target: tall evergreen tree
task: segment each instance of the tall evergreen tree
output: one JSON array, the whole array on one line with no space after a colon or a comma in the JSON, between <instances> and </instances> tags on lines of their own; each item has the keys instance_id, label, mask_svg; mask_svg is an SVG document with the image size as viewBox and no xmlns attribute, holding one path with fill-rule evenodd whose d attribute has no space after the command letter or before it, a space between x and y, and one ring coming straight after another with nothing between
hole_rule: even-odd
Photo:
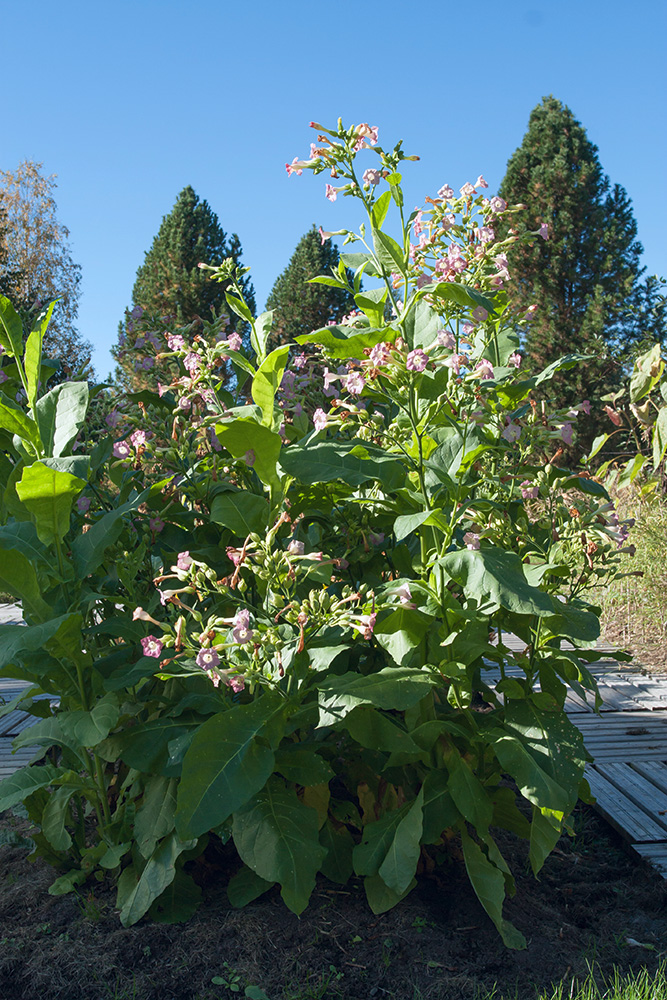
<instances>
[{"instance_id":1,"label":"tall evergreen tree","mask_svg":"<svg viewBox=\"0 0 667 1000\"><path fill-rule=\"evenodd\" d=\"M43 176L41 163L26 160L13 171L0 171L0 292L9 298L29 329L34 316L48 300L58 299L45 340L45 354L60 363L55 375L56 381L74 376L84 371L90 375L91 344L82 339L75 325L78 309L81 267L73 261L69 241L69 229L58 220L55 198L56 176Z\"/></svg>"},{"instance_id":2,"label":"tall evergreen tree","mask_svg":"<svg viewBox=\"0 0 667 1000\"><path fill-rule=\"evenodd\" d=\"M267 309L275 309L272 340L273 347L283 343L293 342L296 336L309 333L341 318L355 308L354 297L344 290L317 283L309 284L309 279L321 275L328 275L339 266L339 254L335 245L329 240L322 240L314 224L304 235L297 245L287 267L276 280L267 300Z\"/></svg>"},{"instance_id":3,"label":"tall evergreen tree","mask_svg":"<svg viewBox=\"0 0 667 1000\"><path fill-rule=\"evenodd\" d=\"M546 222L549 239L517 244L509 253L511 280L506 287L512 303L520 309L536 306L526 325L526 350L536 366L544 366L560 356L574 351L596 354L596 360L561 376L548 386L550 394L559 406L598 396L618 386L621 358L638 334L628 308L641 285L641 246L629 196L619 184L612 187L600 164L597 149L569 108L549 95L532 112L523 142L511 157L498 194L510 204L525 203L525 211L506 217L518 232L535 231ZM589 424L589 436L600 426L595 414Z\"/></svg>"},{"instance_id":4,"label":"tall evergreen tree","mask_svg":"<svg viewBox=\"0 0 667 1000\"><path fill-rule=\"evenodd\" d=\"M189 185L181 191L171 212L163 218L160 228L138 271L132 293L132 305L120 325L118 345L111 351L118 364L117 375L120 383L137 388L147 385L153 386L162 373L157 369L135 371L135 361L128 350L154 326L182 327L194 323L199 330L216 316L229 316L225 298L226 284L209 280L209 272L198 267L199 263L218 264L229 257L240 265L242 252L240 239L235 233L228 237L207 201L201 199ZM254 289L247 275L241 281L246 300L253 313L255 309ZM244 324L232 313L227 330L245 334Z\"/></svg>"}]
</instances>

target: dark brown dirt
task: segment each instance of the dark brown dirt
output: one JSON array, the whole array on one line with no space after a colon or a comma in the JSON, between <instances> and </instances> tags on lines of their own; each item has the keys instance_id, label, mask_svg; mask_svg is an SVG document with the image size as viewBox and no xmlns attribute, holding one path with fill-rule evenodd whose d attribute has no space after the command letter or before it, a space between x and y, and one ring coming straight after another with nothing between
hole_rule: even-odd
<instances>
[{"instance_id":1,"label":"dark brown dirt","mask_svg":"<svg viewBox=\"0 0 667 1000\"><path fill-rule=\"evenodd\" d=\"M470 1000L497 986L497 997L535 998L535 987L586 975L590 964L609 974L613 968L655 967L667 948L667 883L645 864L628 855L615 835L589 808L580 806L575 815L575 839L563 838L537 881L526 869L526 846L510 836L501 846L517 877L517 895L506 907L506 914L526 935L529 947L523 952L508 951L472 893L455 847L447 860L430 875L421 877L418 886L398 908L377 918L369 911L359 881L342 888L322 879L301 919L286 910L276 889L241 911L230 909L224 889L232 854L218 851L193 867L204 888L204 902L194 919L180 926L144 922L124 930L114 910L114 887L94 882L77 896L53 897L46 892L55 875L44 862L28 863L24 847L0 846L0 1000L230 1000L251 985L262 988L269 1000L384 1000ZM6 814L2 829L17 828L18 821ZM228 985L212 985L212 977L221 977ZM628 937L648 948L627 944Z\"/></svg>"}]
</instances>

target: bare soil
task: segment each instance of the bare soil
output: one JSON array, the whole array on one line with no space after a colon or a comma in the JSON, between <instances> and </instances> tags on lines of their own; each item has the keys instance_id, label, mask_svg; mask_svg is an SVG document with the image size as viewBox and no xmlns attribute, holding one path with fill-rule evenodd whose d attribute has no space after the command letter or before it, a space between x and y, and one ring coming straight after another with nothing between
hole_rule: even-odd
<instances>
[{"instance_id":1,"label":"bare soil","mask_svg":"<svg viewBox=\"0 0 667 1000\"><path fill-rule=\"evenodd\" d=\"M497 986L497 997L535 998L535 988L586 976L590 965L609 975L614 965L622 970L644 966L652 970L667 951L667 883L643 862L628 854L615 834L590 808L580 805L574 816L575 838L563 837L537 881L526 867L526 845L508 835L501 846L517 878L517 896L506 905L506 914L525 934L529 947L520 953L507 950L470 889L456 843L433 872L421 876L417 887L395 910L375 917L367 906L360 880L342 888L321 878L301 919L287 911L276 889L242 910L231 909L223 887L237 864L232 849L215 846L190 869L203 888L204 902L194 918L185 924L169 925L145 921L125 930L114 910L115 892L110 882L92 884L77 895L51 897L47 891L55 873L44 862L28 862L26 848L13 845L0 846L0 1000L230 1000L254 985L271 1000L455 1000L472 1000ZM0 829L26 830L22 822L5 813Z\"/></svg>"}]
</instances>

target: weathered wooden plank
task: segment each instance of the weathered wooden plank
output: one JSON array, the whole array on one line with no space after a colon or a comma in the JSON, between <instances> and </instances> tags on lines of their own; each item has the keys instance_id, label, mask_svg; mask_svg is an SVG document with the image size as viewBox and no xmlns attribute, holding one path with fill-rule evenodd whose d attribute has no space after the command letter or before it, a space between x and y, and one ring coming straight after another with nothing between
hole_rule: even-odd
<instances>
[{"instance_id":1,"label":"weathered wooden plank","mask_svg":"<svg viewBox=\"0 0 667 1000\"><path fill-rule=\"evenodd\" d=\"M665 840L665 830L650 816L645 813L594 768L588 767L586 774L592 792L596 799L596 810L627 840L634 843L643 843L649 841Z\"/></svg>"},{"instance_id":2,"label":"weathered wooden plank","mask_svg":"<svg viewBox=\"0 0 667 1000\"><path fill-rule=\"evenodd\" d=\"M612 685L608 683L600 681L598 684L599 693L603 701L601 712L616 711L637 711L638 705L636 701L626 693L619 691Z\"/></svg>"},{"instance_id":3,"label":"weathered wooden plank","mask_svg":"<svg viewBox=\"0 0 667 1000\"><path fill-rule=\"evenodd\" d=\"M632 844L633 849L661 874L663 878L667 878L667 844L639 844Z\"/></svg>"},{"instance_id":4,"label":"weathered wooden plank","mask_svg":"<svg viewBox=\"0 0 667 1000\"><path fill-rule=\"evenodd\" d=\"M605 761L613 761L628 762L652 760L662 761L666 759L667 755L664 746L656 748L634 747L624 748L620 750L615 747L604 747L594 750L586 744L587 747L596 764Z\"/></svg>"},{"instance_id":5,"label":"weathered wooden plank","mask_svg":"<svg viewBox=\"0 0 667 1000\"><path fill-rule=\"evenodd\" d=\"M0 736L5 736L14 734L14 727L26 718L31 718L23 712L19 710L14 710L3 717L0 721Z\"/></svg>"},{"instance_id":6,"label":"weathered wooden plank","mask_svg":"<svg viewBox=\"0 0 667 1000\"><path fill-rule=\"evenodd\" d=\"M661 826L665 829L665 839L667 835L667 793L663 792L627 763L615 762L608 762L596 766L596 770L615 785L628 799L649 815Z\"/></svg>"},{"instance_id":7,"label":"weathered wooden plank","mask_svg":"<svg viewBox=\"0 0 667 1000\"><path fill-rule=\"evenodd\" d=\"M635 762L631 767L648 780L662 792L667 794L667 763L659 761L648 761L644 762Z\"/></svg>"}]
</instances>

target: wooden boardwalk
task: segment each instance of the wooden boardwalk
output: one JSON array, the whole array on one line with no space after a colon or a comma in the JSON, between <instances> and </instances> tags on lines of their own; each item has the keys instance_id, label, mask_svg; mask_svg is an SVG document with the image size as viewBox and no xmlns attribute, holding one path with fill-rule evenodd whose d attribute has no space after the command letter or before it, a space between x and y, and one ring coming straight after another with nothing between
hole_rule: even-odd
<instances>
[{"instance_id":1,"label":"wooden boardwalk","mask_svg":"<svg viewBox=\"0 0 667 1000\"><path fill-rule=\"evenodd\" d=\"M601 644L596 648L601 658L590 666L604 701L600 714L571 690L566 701L566 709L571 720L580 730L594 762L587 767L586 774L593 794L597 800L595 808L628 843L636 853L643 857L667 879L667 675L647 675L638 664L619 664L611 658L612 647ZM0 719L0 780L42 755L43 749L24 747L12 754L13 739L34 720L23 712L13 710ZM22 682L0 677L0 706L7 704L27 686ZM0 605L0 624L20 622L20 612L11 605ZM522 647L518 639L503 636L503 641L516 651ZM485 672L485 680L491 681L500 676L492 668Z\"/></svg>"}]
</instances>

